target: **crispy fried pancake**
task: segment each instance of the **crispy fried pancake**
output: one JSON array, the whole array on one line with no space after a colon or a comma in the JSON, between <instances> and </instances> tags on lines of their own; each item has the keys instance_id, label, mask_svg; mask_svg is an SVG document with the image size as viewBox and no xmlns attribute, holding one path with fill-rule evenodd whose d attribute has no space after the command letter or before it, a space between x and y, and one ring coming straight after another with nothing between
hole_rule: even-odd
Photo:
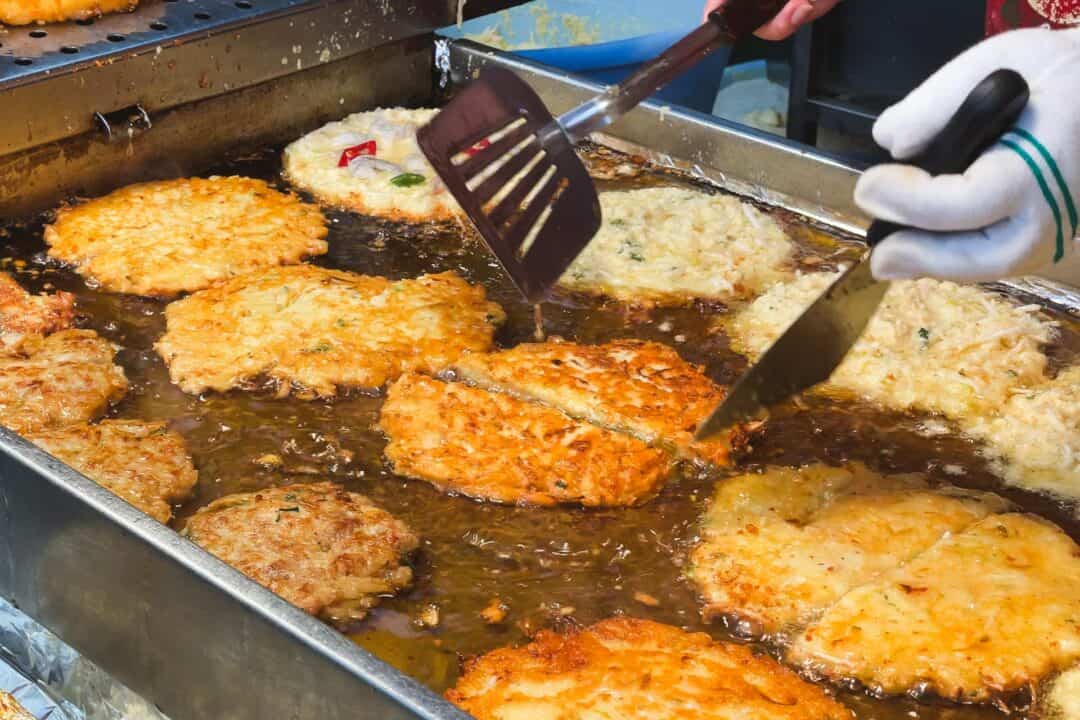
<instances>
[{"instance_id":1,"label":"crispy fried pancake","mask_svg":"<svg viewBox=\"0 0 1080 720\"><path fill-rule=\"evenodd\" d=\"M559 503L580 503L587 506L633 505L654 494L666 478L670 465L666 452L650 448L640 440L571 419L559 411L505 394L495 393L458 383L445 383L425 376L406 375L391 386L380 416L379 426L391 439L385 452L397 473L425 480L440 488L476 498L508 503L547 505Z\"/></svg>"},{"instance_id":2,"label":"crispy fried pancake","mask_svg":"<svg viewBox=\"0 0 1080 720\"><path fill-rule=\"evenodd\" d=\"M302 202L294 196L275 190L262 180L240 177L209 177L150 182L127 186L103 197L59 210L55 222L44 229L50 256L73 265L77 272L109 291L156 296L171 296L204 288L218 281L273 266L295 264L305 257L327 252L325 220L317 207Z\"/></svg>"},{"instance_id":3,"label":"crispy fried pancake","mask_svg":"<svg viewBox=\"0 0 1080 720\"><path fill-rule=\"evenodd\" d=\"M776 221L735 197L709 194L687 188L659 187L600 193L600 202L604 220L601 229L560 280L560 284L573 290L605 295L629 302L673 305L688 304L695 299L726 300L746 298L791 275L792 243Z\"/></svg>"},{"instance_id":4,"label":"crispy fried pancake","mask_svg":"<svg viewBox=\"0 0 1080 720\"><path fill-rule=\"evenodd\" d=\"M34 716L25 710L21 704L10 694L0 690L0 720L35 720Z\"/></svg>"},{"instance_id":5,"label":"crispy fried pancake","mask_svg":"<svg viewBox=\"0 0 1080 720\"><path fill-rule=\"evenodd\" d=\"M1064 673L1053 682L1045 699L1043 716L1051 720L1080 720L1080 665Z\"/></svg>"},{"instance_id":6,"label":"crispy fried pancake","mask_svg":"<svg viewBox=\"0 0 1080 720\"><path fill-rule=\"evenodd\" d=\"M28 438L43 449L162 523L168 522L172 514L171 504L185 498L197 482L197 473L187 453L185 442L179 434L169 430L165 423L133 420L108 420L92 425L83 424L30 434Z\"/></svg>"},{"instance_id":7,"label":"crispy fried pancake","mask_svg":"<svg viewBox=\"0 0 1080 720\"><path fill-rule=\"evenodd\" d=\"M377 388L408 371L434 372L447 366L465 351L485 351L491 347L494 330L506 317L498 305L487 300L483 288L471 286L452 272L398 281L303 265L269 270L233 279L171 304L166 308L167 330L156 346L169 367L172 380L188 393L243 387L264 376L276 381L286 393L291 384L328 397L345 388Z\"/></svg>"},{"instance_id":8,"label":"crispy fried pancake","mask_svg":"<svg viewBox=\"0 0 1080 720\"><path fill-rule=\"evenodd\" d=\"M996 472L1012 485L1047 492L1069 499L1080 500L1080 366L1062 371L1053 381L1017 392L996 413L973 416L962 423L965 433L984 442L983 454L989 456Z\"/></svg>"},{"instance_id":9,"label":"crispy fried pancake","mask_svg":"<svg viewBox=\"0 0 1080 720\"><path fill-rule=\"evenodd\" d=\"M97 17L107 13L134 10L139 0L0 0L0 25L24 25L34 23L48 23Z\"/></svg>"},{"instance_id":10,"label":"crispy fried pancake","mask_svg":"<svg viewBox=\"0 0 1080 720\"><path fill-rule=\"evenodd\" d=\"M72 327L74 320L74 296L66 292L58 292L54 294L32 295L20 286L18 282L7 273L0 272L0 352L16 348L27 335L45 335Z\"/></svg>"},{"instance_id":11,"label":"crispy fried pancake","mask_svg":"<svg viewBox=\"0 0 1080 720\"><path fill-rule=\"evenodd\" d=\"M117 348L90 330L65 330L46 337L29 336L14 354L0 356L0 424L18 433L25 433L92 420L104 412L109 403L120 399L127 390L127 381L121 368L112 361Z\"/></svg>"},{"instance_id":12,"label":"crispy fried pancake","mask_svg":"<svg viewBox=\"0 0 1080 720\"><path fill-rule=\"evenodd\" d=\"M402 560L419 546L419 540L405 524L371 503L367 497L347 491L331 482L306 485L295 485L221 497L199 511L189 519L183 531L187 537L248 576L309 613L333 619L361 619L382 597L406 587L412 580L412 571Z\"/></svg>"},{"instance_id":13,"label":"crispy fried pancake","mask_svg":"<svg viewBox=\"0 0 1080 720\"><path fill-rule=\"evenodd\" d=\"M729 615L750 623L755 634L783 634L816 617L851 589L875 580L930 547L944 535L964 529L992 512L1006 509L1007 503L993 495L929 490L922 477L909 475L883 476L855 463L843 469L817 465L796 469L773 467L760 474L748 474L722 482L704 519L700 542L692 552L690 573L704 599L706 616Z\"/></svg>"},{"instance_id":14,"label":"crispy fried pancake","mask_svg":"<svg viewBox=\"0 0 1080 720\"><path fill-rule=\"evenodd\" d=\"M489 354L466 354L459 359L452 369L470 382L489 389L505 391L555 407L573 417L635 436L647 443L672 449L681 456L720 465L731 465L731 452L745 447L748 435L741 427L727 437L697 443L692 439L697 426L723 398L726 390L712 382L697 367L683 360L674 349L658 343L633 340L621 340L599 345L552 342L520 345L508 351Z\"/></svg>"},{"instance_id":15,"label":"crispy fried pancake","mask_svg":"<svg viewBox=\"0 0 1080 720\"><path fill-rule=\"evenodd\" d=\"M926 279L894 283L862 336L830 378L828 387L842 389L890 408L939 412L960 421L995 412L1017 389L1044 383L1047 360L1042 348L1057 333L1053 323L1038 312L1038 306L1019 307L1000 296L978 287ZM723 325L737 350L755 359L836 279L834 274L811 274L775 286Z\"/></svg>"},{"instance_id":16,"label":"crispy fried pancake","mask_svg":"<svg viewBox=\"0 0 1080 720\"><path fill-rule=\"evenodd\" d=\"M1031 686L1056 671L1071 666L1080 656L1080 548L1056 526L1028 514L991 515L964 531L946 537L916 558L877 581L852 590L798 637L788 653L790 661L829 678L851 678L887 694L926 690L957 701L984 702L1006 693Z\"/></svg>"},{"instance_id":17,"label":"crispy fried pancake","mask_svg":"<svg viewBox=\"0 0 1080 720\"><path fill-rule=\"evenodd\" d=\"M447 692L448 699L480 720L572 720L579 717L594 720L751 720L839 720L853 717L849 711L821 691L767 656L756 655L746 646L716 642L704 633L688 633L675 627L629 618L614 618L563 636L543 630L530 645L498 649L468 663L455 688Z\"/></svg>"},{"instance_id":18,"label":"crispy fried pancake","mask_svg":"<svg viewBox=\"0 0 1080 720\"><path fill-rule=\"evenodd\" d=\"M330 123L290 144L284 151L283 168L289 180L329 205L368 214L406 221L448 220L460 214L460 209L418 147L415 137L417 128L428 121L438 111L430 109L387 108L353 114L340 121ZM374 155L368 153L343 167L339 165L343 151L374 141ZM400 179L407 174L410 178L406 184Z\"/></svg>"}]
</instances>

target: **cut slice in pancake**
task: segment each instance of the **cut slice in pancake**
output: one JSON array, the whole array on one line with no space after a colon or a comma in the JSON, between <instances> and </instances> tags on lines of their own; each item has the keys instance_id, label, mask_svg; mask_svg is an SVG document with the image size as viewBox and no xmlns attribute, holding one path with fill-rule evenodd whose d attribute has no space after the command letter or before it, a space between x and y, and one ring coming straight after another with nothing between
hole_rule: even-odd
<instances>
[{"instance_id":1,"label":"cut slice in pancake","mask_svg":"<svg viewBox=\"0 0 1080 720\"><path fill-rule=\"evenodd\" d=\"M353 114L340 121L332 122L290 144L284 151L283 166L288 180L327 204L361 213L408 221L447 220L459 215L460 209L418 147L415 137L417 128L428 121L438 111L430 109L387 108Z\"/></svg>"},{"instance_id":2,"label":"cut slice in pancake","mask_svg":"<svg viewBox=\"0 0 1080 720\"><path fill-rule=\"evenodd\" d=\"M74 266L75 270L107 291L168 297L205 288L212 283L265 268L298 263L305 257L327 253L325 221L318 207L301 202L297 197L275 190L262 180L240 177L208 177L149 182L127 186L100 198L58 210L55 221L44 230L50 256Z\"/></svg>"},{"instance_id":3,"label":"cut slice in pancake","mask_svg":"<svg viewBox=\"0 0 1080 720\"><path fill-rule=\"evenodd\" d=\"M671 626L628 618L615 618L563 635L542 631L533 642L522 647L497 649L468 663L456 686L446 694L450 701L480 720L571 720L578 717L599 720L837 720L852 718L850 712L826 694L767 656L755 655L749 647L715 641L703 633L689 633Z\"/></svg>"},{"instance_id":4,"label":"cut slice in pancake","mask_svg":"<svg viewBox=\"0 0 1080 720\"><path fill-rule=\"evenodd\" d=\"M16 349L28 335L46 335L72 327L75 317L74 296L66 291L50 294L32 295L7 273L0 272L0 353Z\"/></svg>"},{"instance_id":5,"label":"cut slice in pancake","mask_svg":"<svg viewBox=\"0 0 1080 720\"><path fill-rule=\"evenodd\" d=\"M439 371L467 351L485 351L491 348L494 333L505 317L500 307L487 299L482 287L472 286L451 272L398 281L304 265L273 269L236 278L170 304L166 310L167 330L156 346L168 366L172 380L189 394L249 387L261 378L269 378L286 394L290 388L327 397L349 388L375 389L409 371Z\"/></svg>"},{"instance_id":6,"label":"cut slice in pancake","mask_svg":"<svg viewBox=\"0 0 1080 720\"><path fill-rule=\"evenodd\" d=\"M703 522L700 541L691 554L691 575L705 601L705 616L730 616L745 622L752 635L784 635L815 618L853 588L872 582L929 548L944 536L964 529L993 512L1005 510L1008 505L998 497L982 493L930 489L921 477L912 475L884 476L857 464L842 468L817 465L796 469L772 467L759 474L750 474L722 481Z\"/></svg>"},{"instance_id":7,"label":"cut slice in pancake","mask_svg":"<svg viewBox=\"0 0 1080 720\"><path fill-rule=\"evenodd\" d=\"M183 532L187 537L237 569L305 611L334 620L359 620L383 598L411 584L412 572L404 559L419 546L419 538L403 523L375 505L365 496L347 491L331 482L295 485L224 496L201 509L188 520Z\"/></svg>"},{"instance_id":8,"label":"cut slice in pancake","mask_svg":"<svg viewBox=\"0 0 1080 720\"><path fill-rule=\"evenodd\" d=\"M114 363L116 347L90 330L65 330L46 337L28 336L15 353L0 356L0 424L20 434L89 421L103 414L110 403L119 400L126 392L128 384L121 367Z\"/></svg>"},{"instance_id":9,"label":"cut slice in pancake","mask_svg":"<svg viewBox=\"0 0 1080 720\"><path fill-rule=\"evenodd\" d=\"M635 304L685 305L697 299L724 301L749 298L791 275L793 245L779 224L765 213L735 197L710 194L688 188L662 187L600 193L600 201L604 221L600 230L559 281L562 286L575 291L604 295Z\"/></svg>"},{"instance_id":10,"label":"cut slice in pancake","mask_svg":"<svg viewBox=\"0 0 1080 720\"><path fill-rule=\"evenodd\" d=\"M378 423L391 440L385 451L396 473L428 481L441 489L496 502L544 505L573 502L588 506L632 505L656 494L671 469L667 452L649 447L640 440L575 420L554 409L506 395L456 383L447 383L421 375L406 375L391 386Z\"/></svg>"},{"instance_id":11,"label":"cut slice in pancake","mask_svg":"<svg viewBox=\"0 0 1080 720\"><path fill-rule=\"evenodd\" d=\"M961 702L985 702L1031 686L1080 660L1080 547L1056 526L1030 515L1008 514L989 516L966 530L947 536L910 562L876 581L852 590L797 637L789 652L789 660L813 673L833 679L853 679L880 693L907 693L927 691Z\"/></svg>"},{"instance_id":12,"label":"cut slice in pancake","mask_svg":"<svg viewBox=\"0 0 1080 720\"><path fill-rule=\"evenodd\" d=\"M95 425L82 424L34 433L27 437L35 444L162 523L168 522L172 515L172 504L185 498L197 482L197 473L187 452L183 438L164 423L133 420L105 420Z\"/></svg>"},{"instance_id":13,"label":"cut slice in pancake","mask_svg":"<svg viewBox=\"0 0 1080 720\"><path fill-rule=\"evenodd\" d=\"M682 457L724 466L732 464L731 454L746 447L748 436L745 428L737 428L726 436L698 443L692 439L697 426L724 398L725 389L712 382L699 368L683 360L674 349L658 343L633 340L620 340L598 345L583 345L566 342L523 344L505 352L463 355L453 366L453 371L471 383L493 390L501 390L554 407L576 418L635 436L649 444L669 448Z\"/></svg>"}]
</instances>

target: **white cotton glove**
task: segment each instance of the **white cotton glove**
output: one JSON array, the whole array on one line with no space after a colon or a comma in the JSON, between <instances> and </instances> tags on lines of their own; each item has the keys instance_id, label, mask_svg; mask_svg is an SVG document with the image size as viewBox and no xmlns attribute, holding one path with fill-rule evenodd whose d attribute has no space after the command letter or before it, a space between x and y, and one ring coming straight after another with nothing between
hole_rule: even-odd
<instances>
[{"instance_id":1,"label":"white cotton glove","mask_svg":"<svg viewBox=\"0 0 1080 720\"><path fill-rule=\"evenodd\" d=\"M871 253L872 270L877 279L892 280L926 276L961 281L983 281L1038 274L1080 286L1079 242L1076 238L1080 197L1080 29L1058 30L1031 29L1008 32L981 43L948 64L898 104L886 110L874 126L874 139L898 161L914 157L927 146L978 83L995 70L1006 68L1019 72L1030 86L1030 101L1013 131L985 153L962 175L932 176L910 165L890 164L872 168L863 175L855 190L856 204L873 217L926 230L898 232L884 241Z\"/></svg>"}]
</instances>

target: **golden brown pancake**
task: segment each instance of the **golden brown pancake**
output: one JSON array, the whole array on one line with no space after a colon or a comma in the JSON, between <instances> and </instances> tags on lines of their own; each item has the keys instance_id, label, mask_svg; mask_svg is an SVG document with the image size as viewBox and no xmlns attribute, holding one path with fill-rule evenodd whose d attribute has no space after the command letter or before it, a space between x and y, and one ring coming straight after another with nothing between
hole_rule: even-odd
<instances>
[{"instance_id":1,"label":"golden brown pancake","mask_svg":"<svg viewBox=\"0 0 1080 720\"><path fill-rule=\"evenodd\" d=\"M455 372L473 384L535 400L560 410L573 417L638 437L647 443L671 449L680 456L723 466L732 464L731 452L745 448L748 433L741 427L724 436L697 443L692 437L698 425L722 401L726 391L703 374L700 368L683 360L674 349L658 343L633 340L619 340L598 345L584 345L567 342L526 343L504 352L464 355L452 366Z\"/></svg>"},{"instance_id":2,"label":"golden brown pancake","mask_svg":"<svg viewBox=\"0 0 1080 720\"><path fill-rule=\"evenodd\" d=\"M28 438L40 447L160 522L168 522L172 515L172 504L185 498L197 482L198 477L181 436L169 429L165 423L133 420L106 420L96 424L82 424L29 434Z\"/></svg>"},{"instance_id":3,"label":"golden brown pancake","mask_svg":"<svg viewBox=\"0 0 1080 720\"><path fill-rule=\"evenodd\" d=\"M17 702L13 696L3 691L0 691L0 720L35 720L34 716L27 712L23 706Z\"/></svg>"},{"instance_id":4,"label":"golden brown pancake","mask_svg":"<svg viewBox=\"0 0 1080 720\"><path fill-rule=\"evenodd\" d=\"M23 25L35 23L49 23L92 18L109 13L134 10L139 0L0 0L0 25Z\"/></svg>"},{"instance_id":5,"label":"golden brown pancake","mask_svg":"<svg viewBox=\"0 0 1080 720\"><path fill-rule=\"evenodd\" d=\"M434 372L447 366L465 351L485 351L491 347L493 334L506 316L498 305L487 300L483 288L470 285L452 272L393 282L383 278L302 265L268 270L235 278L170 304L166 310L167 330L156 346L169 368L172 380L188 394L247 387L263 376L275 382L286 393L291 386L329 397L347 388L375 389L405 373L415 371Z\"/></svg>"},{"instance_id":6,"label":"golden brown pancake","mask_svg":"<svg viewBox=\"0 0 1080 720\"><path fill-rule=\"evenodd\" d=\"M306 485L294 485L225 496L202 508L189 519L182 532L191 540L303 610L334 620L360 619L385 596L410 585L413 573L403 560L419 546L419 539L406 525L362 496L328 482Z\"/></svg>"},{"instance_id":7,"label":"golden brown pancake","mask_svg":"<svg viewBox=\"0 0 1080 720\"><path fill-rule=\"evenodd\" d=\"M406 375L391 386L378 425L391 438L385 452L396 473L425 480L444 490L497 502L542 505L577 503L588 506L632 505L654 495L665 480L671 467L667 454L634 438L575 420L555 409L459 383L447 383L422 375Z\"/></svg>"},{"instance_id":8,"label":"golden brown pancake","mask_svg":"<svg viewBox=\"0 0 1080 720\"><path fill-rule=\"evenodd\" d=\"M989 516L965 530L947 536L914 559L877 580L850 591L794 640L788 660L828 679L854 679L875 690L889 694L928 690L938 695L961 702L983 702L1031 686L1080 660L1080 547L1055 525L1030 515L1008 514Z\"/></svg>"},{"instance_id":9,"label":"golden brown pancake","mask_svg":"<svg viewBox=\"0 0 1080 720\"><path fill-rule=\"evenodd\" d=\"M75 318L74 303L74 296L66 292L59 292L52 294L31 295L16 280L6 273L0 272L0 353L16 348L29 335L47 335L57 331L72 327Z\"/></svg>"},{"instance_id":10,"label":"golden brown pancake","mask_svg":"<svg viewBox=\"0 0 1080 720\"><path fill-rule=\"evenodd\" d=\"M28 336L14 353L0 356L0 425L22 434L87 422L101 415L111 402L117 401L125 394L128 384L122 369L114 363L116 347L90 330L64 330L46 337Z\"/></svg>"},{"instance_id":11,"label":"golden brown pancake","mask_svg":"<svg viewBox=\"0 0 1080 720\"><path fill-rule=\"evenodd\" d=\"M688 633L677 628L644 620L613 618L565 635L542 630L533 642L522 647L498 649L468 663L456 686L446 694L450 701L480 720L571 720L578 717L602 720L800 720L837 720L851 718L853 714L823 692L767 656L757 655L748 647L715 641L703 633Z\"/></svg>"},{"instance_id":12,"label":"golden brown pancake","mask_svg":"<svg viewBox=\"0 0 1080 720\"><path fill-rule=\"evenodd\" d=\"M703 522L700 541L691 554L690 574L703 598L706 617L728 616L747 622L753 634L783 635L815 618L852 589L876 580L919 554L950 533L963 530L993 512L1007 509L1006 501L985 493L930 489L923 478L913 475L884 476L855 463L843 468L815 465L796 469L778 467L721 481Z\"/></svg>"},{"instance_id":13,"label":"golden brown pancake","mask_svg":"<svg viewBox=\"0 0 1080 720\"><path fill-rule=\"evenodd\" d=\"M149 182L127 186L100 198L58 210L55 221L44 230L50 256L73 266L78 273L107 291L169 297L201 289L213 283L274 266L296 264L306 257L327 252L325 220L317 207L301 202L296 196L275 190L264 181L245 177L209 177Z\"/></svg>"}]
</instances>

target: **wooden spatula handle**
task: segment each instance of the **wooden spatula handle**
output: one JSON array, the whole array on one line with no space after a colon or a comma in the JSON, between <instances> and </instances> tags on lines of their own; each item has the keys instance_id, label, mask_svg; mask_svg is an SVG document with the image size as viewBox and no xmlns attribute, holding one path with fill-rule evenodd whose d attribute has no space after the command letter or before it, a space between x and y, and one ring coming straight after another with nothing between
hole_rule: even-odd
<instances>
[{"instance_id":1,"label":"wooden spatula handle","mask_svg":"<svg viewBox=\"0 0 1080 720\"><path fill-rule=\"evenodd\" d=\"M614 119L631 109L720 46L731 44L739 37L752 32L775 16L787 0L730 0L722 8L710 14L708 21L677 42L654 59L647 62L623 81L589 102L565 114L558 119L558 124L571 142L576 142L611 123Z\"/></svg>"},{"instance_id":2,"label":"wooden spatula handle","mask_svg":"<svg viewBox=\"0 0 1080 720\"><path fill-rule=\"evenodd\" d=\"M750 34L773 19L785 5L788 0L730 0L722 8L710 14L709 19L724 28L727 35L733 39Z\"/></svg>"}]
</instances>

